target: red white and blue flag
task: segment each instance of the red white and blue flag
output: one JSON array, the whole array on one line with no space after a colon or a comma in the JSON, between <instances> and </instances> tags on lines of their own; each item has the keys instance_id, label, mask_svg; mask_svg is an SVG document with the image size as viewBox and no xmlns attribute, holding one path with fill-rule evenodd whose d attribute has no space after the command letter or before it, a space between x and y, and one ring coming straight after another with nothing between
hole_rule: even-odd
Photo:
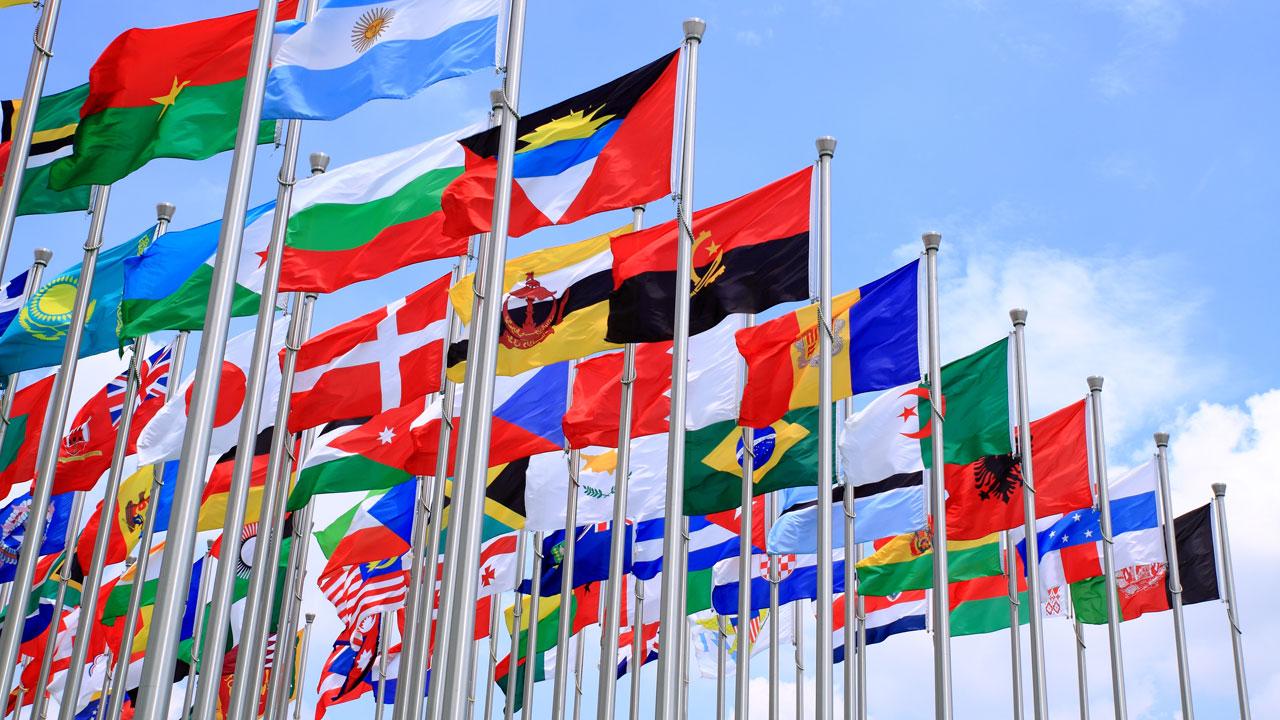
<instances>
[{"instance_id":1,"label":"red white and blue flag","mask_svg":"<svg viewBox=\"0 0 1280 720\"><path fill-rule=\"evenodd\" d=\"M901 592L882 597L863 596L866 630L866 645L880 643L889 637L900 633L925 629L928 606L925 590ZM847 595L841 592L836 597L833 606L833 663L842 662L845 658L844 635Z\"/></svg>"}]
</instances>

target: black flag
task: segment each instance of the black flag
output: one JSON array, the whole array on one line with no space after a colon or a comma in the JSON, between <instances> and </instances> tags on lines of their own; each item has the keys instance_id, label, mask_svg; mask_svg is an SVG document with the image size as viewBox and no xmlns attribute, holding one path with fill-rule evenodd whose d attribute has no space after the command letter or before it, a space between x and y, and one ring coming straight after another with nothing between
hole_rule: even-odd
<instances>
[{"instance_id":1,"label":"black flag","mask_svg":"<svg viewBox=\"0 0 1280 720\"><path fill-rule=\"evenodd\" d=\"M1182 602L1186 605L1219 599L1215 548L1212 523L1212 511L1210 503L1175 518L1174 531L1181 585L1183 589Z\"/></svg>"}]
</instances>

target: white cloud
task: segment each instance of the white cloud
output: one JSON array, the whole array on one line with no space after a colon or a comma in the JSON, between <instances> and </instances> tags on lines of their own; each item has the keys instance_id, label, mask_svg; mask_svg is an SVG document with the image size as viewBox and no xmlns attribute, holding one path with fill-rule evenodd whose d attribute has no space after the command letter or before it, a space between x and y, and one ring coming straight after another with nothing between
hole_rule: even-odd
<instances>
[{"instance_id":1,"label":"white cloud","mask_svg":"<svg viewBox=\"0 0 1280 720\"><path fill-rule=\"evenodd\" d=\"M1104 97L1113 98L1133 94L1136 90L1136 83L1151 71L1163 49L1178 41L1185 19L1182 0L1092 0L1091 5L1116 16L1121 24L1122 36L1114 58L1098 69L1093 79L1098 90Z\"/></svg>"}]
</instances>

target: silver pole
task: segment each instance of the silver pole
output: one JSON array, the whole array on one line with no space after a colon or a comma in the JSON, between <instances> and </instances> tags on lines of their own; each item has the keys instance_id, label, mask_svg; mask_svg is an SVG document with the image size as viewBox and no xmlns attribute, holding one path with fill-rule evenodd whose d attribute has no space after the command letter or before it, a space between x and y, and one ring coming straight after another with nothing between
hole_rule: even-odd
<instances>
[{"instance_id":1,"label":"silver pole","mask_svg":"<svg viewBox=\"0 0 1280 720\"><path fill-rule=\"evenodd\" d=\"M1235 595L1235 586L1225 506L1226 485L1222 483L1215 483L1211 486L1214 493L1214 507L1219 533L1219 552L1221 560L1226 606L1232 642L1238 699L1241 720L1251 720L1251 711L1247 683L1242 638L1243 632L1239 621L1238 608Z\"/></svg>"},{"instance_id":2,"label":"silver pole","mask_svg":"<svg viewBox=\"0 0 1280 720\"><path fill-rule=\"evenodd\" d=\"M1044 639L1043 618L1039 610L1040 586L1036 502L1032 453L1024 440L1031 437L1028 379L1025 344L1026 309L1016 308L1008 311L1012 322L1015 359L1017 420L1018 424L1018 450L1022 467L1025 541L1026 545L1026 578L1028 598L1034 611L1030 613L1029 625L1034 717L1038 720L1048 719L1047 682L1044 661ZM1016 567L1016 563L1009 566L1011 577ZM1014 635L1020 634L1015 626ZM1013 587L1016 594L1016 583Z\"/></svg>"},{"instance_id":3,"label":"silver pole","mask_svg":"<svg viewBox=\"0 0 1280 720\"><path fill-rule=\"evenodd\" d=\"M497 629L500 621L501 597L499 593L490 597L489 638L488 637L489 655L488 670L486 674L484 711L482 717L487 719L492 717L495 684L493 681L498 660Z\"/></svg>"},{"instance_id":4,"label":"silver pole","mask_svg":"<svg viewBox=\"0 0 1280 720\"><path fill-rule=\"evenodd\" d=\"M726 683L726 670L728 650L727 640L726 617L718 615L717 640L717 664L715 714L716 720L725 720L725 698L724 694Z\"/></svg>"},{"instance_id":5,"label":"silver pole","mask_svg":"<svg viewBox=\"0 0 1280 720\"><path fill-rule=\"evenodd\" d=\"M1016 570L1017 566L1017 550L1007 530L1002 533L1006 552L1005 557L1007 572L1010 621L1010 646L1012 701L1012 720L1022 720L1024 713L1023 684L1021 670L1020 613L1020 602ZM1033 603L1033 614L1038 614L1037 603Z\"/></svg>"},{"instance_id":6,"label":"silver pole","mask_svg":"<svg viewBox=\"0 0 1280 720\"><path fill-rule=\"evenodd\" d=\"M689 295L682 290L676 293L673 328L671 401L663 553L665 569L661 583L660 633L664 647L658 658L657 698L654 715L660 720L677 717L679 710L680 679L679 672L683 633L677 631L687 620L681 609L685 586L684 574L669 571L680 564L678 556L683 547L682 535L687 388ZM676 289L688 288L691 279L693 184L698 52L706 24L701 18L689 18L682 23L685 38L684 107L681 134L680 186L677 201L678 231Z\"/></svg>"},{"instance_id":7,"label":"silver pole","mask_svg":"<svg viewBox=\"0 0 1280 720\"><path fill-rule=\"evenodd\" d=\"M628 484L630 456L631 426L633 411L633 387L636 375L635 357L636 344L626 344L623 353L623 369L620 381L621 389L617 462L615 470L615 482L613 512L615 531L611 537L609 568L609 574L605 587L602 639L598 677L597 719L612 720L615 714L617 677L614 665L618 650L619 619L622 600L623 564L625 553L626 534L615 530L625 522L628 502ZM633 216L632 231L638 231L643 227L644 206L632 207Z\"/></svg>"},{"instance_id":8,"label":"silver pole","mask_svg":"<svg viewBox=\"0 0 1280 720\"><path fill-rule=\"evenodd\" d=\"M940 720L952 720L952 697L950 653L949 586L945 500L943 428L944 418L941 409L942 387L937 262L937 255L942 236L936 232L927 232L922 237L926 254L926 277L928 304L929 397L931 409L931 446L933 467L930 471L930 504L933 520L932 546L934 557L932 607L934 634L935 716Z\"/></svg>"},{"instance_id":9,"label":"silver pole","mask_svg":"<svg viewBox=\"0 0 1280 720\"><path fill-rule=\"evenodd\" d=\"M780 686L781 681L780 668L780 652L781 633L779 613L780 603L778 583L779 579L778 556L770 552L767 556L768 562L769 597L769 621L770 643L768 650L768 717L772 720L776 720L780 717L781 709ZM769 493L766 497L766 519L769 529L774 524L778 512L775 493Z\"/></svg>"},{"instance_id":10,"label":"silver pole","mask_svg":"<svg viewBox=\"0 0 1280 720\"><path fill-rule=\"evenodd\" d=\"M76 492L74 498L66 540L66 555L59 576L59 580L52 612L52 621L46 633L46 642L35 686L38 691L33 698L31 718L44 718L49 697L48 690L52 664L60 632L59 627L65 606L66 593L70 574L76 561L75 554L77 534L82 514L85 492ZM25 606L9 606L16 610L21 607L20 614L25 614Z\"/></svg>"},{"instance_id":11,"label":"silver pole","mask_svg":"<svg viewBox=\"0 0 1280 720\"><path fill-rule=\"evenodd\" d=\"M574 720L580 720L582 704L582 678L584 663L584 637L586 633L585 630L575 636L576 643L574 677L574 683L575 697L572 716Z\"/></svg>"},{"instance_id":12,"label":"silver pole","mask_svg":"<svg viewBox=\"0 0 1280 720\"><path fill-rule=\"evenodd\" d=\"M523 689L522 716L527 717L533 712L533 699L536 676L534 670L534 658L538 655L537 648L538 622L541 594L541 578L543 563L543 532L536 532L533 537L533 565L527 634L526 638L525 669L525 681ZM562 602L561 612L562 616L566 611Z\"/></svg>"},{"instance_id":13,"label":"silver pole","mask_svg":"<svg viewBox=\"0 0 1280 720\"><path fill-rule=\"evenodd\" d=\"M46 248L35 248L33 263L28 273L28 278L25 290L22 297L22 306L26 303L34 289L39 287L43 276L43 272L52 256L52 251ZM6 380L4 391L0 398L0 444L2 444L9 425L13 399L15 395L20 373L11 373ZM6 584L4 591L3 604L7 606L9 589ZM0 264L4 259L0 257Z\"/></svg>"},{"instance_id":14,"label":"silver pole","mask_svg":"<svg viewBox=\"0 0 1280 720\"><path fill-rule=\"evenodd\" d=\"M688 720L688 693L691 682L690 668L688 662L681 662L681 682L679 688L679 711L681 720ZM686 615L682 636L681 652L687 654L691 644L691 631Z\"/></svg>"},{"instance_id":15,"label":"silver pole","mask_svg":"<svg viewBox=\"0 0 1280 720\"><path fill-rule=\"evenodd\" d=\"M43 0L41 14L33 39L33 48L21 104L14 127L9 158L5 174L6 181L0 189L0 278L4 275L5 264L10 247L25 171L29 157L34 127L43 90L49 61L52 57L53 41L61 0Z\"/></svg>"},{"instance_id":16,"label":"silver pole","mask_svg":"<svg viewBox=\"0 0 1280 720\"><path fill-rule=\"evenodd\" d=\"M515 679L519 670L518 661L521 654L519 647L519 636L523 614L520 594L516 591L513 595L514 602L513 609L513 621L510 633L510 648L508 657L509 661L503 716L505 720L512 720L514 712ZM528 534L526 530L521 529L517 535L516 564L521 576L523 573L524 563Z\"/></svg>"},{"instance_id":17,"label":"silver pole","mask_svg":"<svg viewBox=\"0 0 1280 720\"><path fill-rule=\"evenodd\" d=\"M45 531L45 520L48 510L59 450L64 430L93 284L98 254L101 247L110 186L95 186L96 190L90 211L91 217L74 304L59 371L54 381L39 440L36 475L31 492L32 497L20 555L15 572L9 606L20 610L8 614L0 639L0 697L7 698L11 691L27 606L31 596L33 579Z\"/></svg>"},{"instance_id":18,"label":"silver pole","mask_svg":"<svg viewBox=\"0 0 1280 720\"><path fill-rule=\"evenodd\" d=\"M577 514L579 491L580 450L573 449L568 452L568 477L565 528L561 559L560 606L557 645L561 652L567 651L572 635L573 618L570 610L572 593L574 588L573 577L576 554ZM568 701L567 690L569 662L559 661L555 665L551 720L563 720ZM576 362L570 361L566 406L572 401L572 390Z\"/></svg>"},{"instance_id":19,"label":"silver pole","mask_svg":"<svg viewBox=\"0 0 1280 720\"><path fill-rule=\"evenodd\" d=\"M113 677L107 717L115 718L120 717L127 685L127 679L132 660L132 641L139 622L144 583L139 580L133 584L122 630L123 645L117 656ZM138 558L135 568L135 578L146 578L150 560L150 552L157 522L157 503L149 503L144 520L143 531L135 550ZM180 331L176 338L171 359L170 380L166 389L166 402L171 400L182 372L189 335L189 331ZM150 497L158 498L163 491L163 463L158 463L154 471ZM171 204L163 203L157 206L158 216L167 214L171 219L174 209ZM198 666L197 658L193 658L193 668Z\"/></svg>"},{"instance_id":20,"label":"silver pole","mask_svg":"<svg viewBox=\"0 0 1280 720\"><path fill-rule=\"evenodd\" d=\"M284 508L289 488L292 436L283 429L287 427L297 359L297 350L309 334L316 294L308 292L302 295L300 303L295 301L289 336L284 348L279 393L269 458L263 489L259 530L247 592L233 687L229 709L231 718L255 718L262 675L282 537Z\"/></svg>"},{"instance_id":21,"label":"silver pole","mask_svg":"<svg viewBox=\"0 0 1280 720\"><path fill-rule=\"evenodd\" d=\"M803 683L805 672L804 664L803 631L803 610L804 600L794 602L793 611L793 636L796 684L796 718L806 717L804 713L804 692Z\"/></svg>"},{"instance_id":22,"label":"silver pole","mask_svg":"<svg viewBox=\"0 0 1280 720\"><path fill-rule=\"evenodd\" d=\"M750 427L741 427L741 438L744 450L742 454L740 493L741 514L740 519L738 570L739 579L737 604L739 661L735 664L734 707L734 720L746 720L750 717L749 712L750 701L749 694L750 671L749 663L742 661L743 650L749 643L742 633L742 629L752 616L751 601L751 579L754 575L752 564L754 558L752 545L753 503L755 486L754 475L754 429ZM745 361L740 364L740 385L745 387L746 378ZM746 323L747 327L755 325L755 314L749 314ZM739 389L740 402L743 389Z\"/></svg>"},{"instance_id":23,"label":"silver pole","mask_svg":"<svg viewBox=\"0 0 1280 720\"><path fill-rule=\"evenodd\" d=\"M208 603L211 587L210 563L212 562L212 553L213 541L209 540L206 544L206 551L199 581L198 599L195 614L191 646L192 654L182 706L184 716L190 712L195 695L196 686L198 678L198 655L203 637L205 614L204 609Z\"/></svg>"},{"instance_id":24,"label":"silver pole","mask_svg":"<svg viewBox=\"0 0 1280 720\"><path fill-rule=\"evenodd\" d=\"M1117 720L1127 719L1127 708L1120 629L1120 621L1114 559L1114 541L1109 500L1109 484L1105 448L1105 436L1103 428L1101 397L1103 378L1099 376L1090 376L1087 380L1090 393L1092 448L1102 539L1103 561L1111 661L1114 711Z\"/></svg>"},{"instance_id":25,"label":"silver pole","mask_svg":"<svg viewBox=\"0 0 1280 720\"><path fill-rule=\"evenodd\" d=\"M867 647L866 628L865 599L859 592L855 597L856 647L856 672L857 676L856 713L857 720L867 720L868 712L868 702L866 664L866 651ZM855 565L857 560L862 559L862 547L855 544L854 549ZM855 588L856 586L856 571L855 573Z\"/></svg>"},{"instance_id":26,"label":"silver pole","mask_svg":"<svg viewBox=\"0 0 1280 720\"><path fill-rule=\"evenodd\" d=\"M105 651L107 659L104 677L103 692L104 694L112 683L112 674L113 660L111 652L108 647ZM106 695L100 695L98 706L94 715L95 720L103 720L106 702Z\"/></svg>"},{"instance_id":27,"label":"silver pole","mask_svg":"<svg viewBox=\"0 0 1280 720\"><path fill-rule=\"evenodd\" d=\"M1178 668L1180 695L1183 720L1194 720L1194 709L1190 681L1190 671L1186 642L1179 560L1174 530L1174 518L1170 493L1168 458L1169 433L1158 432L1153 435L1157 450L1157 470L1163 520L1163 533L1167 559L1168 577L1168 589L1170 594Z\"/></svg>"},{"instance_id":28,"label":"silver pole","mask_svg":"<svg viewBox=\"0 0 1280 720\"><path fill-rule=\"evenodd\" d=\"M305 618L305 623L299 650L299 658L298 663L299 675L296 681L297 687L303 687L307 666L307 659L314 621L316 617L315 613L306 613ZM297 701L293 703L293 720L300 720L302 707L301 692L297 692Z\"/></svg>"},{"instance_id":29,"label":"silver pole","mask_svg":"<svg viewBox=\"0 0 1280 720\"><path fill-rule=\"evenodd\" d=\"M820 336L818 500L817 539L817 608L815 650L817 659L815 663L816 687L815 717L819 720L830 720L833 714L832 625L833 571L832 565L833 547L831 524L832 505L831 492L834 450L831 363L833 333L831 313L831 163L836 145L835 137L825 136L817 138L819 186L818 220L819 266L819 312L822 324Z\"/></svg>"},{"instance_id":30,"label":"silver pole","mask_svg":"<svg viewBox=\"0 0 1280 720\"><path fill-rule=\"evenodd\" d=\"M843 635L845 651L844 662L844 716L846 720L858 720L857 698L863 687L858 676L859 665L854 656L857 646L857 606L861 596L857 593L855 525L856 512L855 503L856 490L846 475L843 479L843 506L844 522L843 531L845 556L844 571L845 604L844 609L844 631ZM852 413L852 398L841 401L843 423Z\"/></svg>"},{"instance_id":31,"label":"silver pole","mask_svg":"<svg viewBox=\"0 0 1280 720\"><path fill-rule=\"evenodd\" d=\"M646 653L643 637L644 618L643 605L645 600L643 583L633 576L634 586L635 610L631 622L633 632L632 643L632 652L630 664L631 681L628 720L639 720L640 716L639 706L643 663ZM611 667L610 672L615 672Z\"/></svg>"},{"instance_id":32,"label":"silver pole","mask_svg":"<svg viewBox=\"0 0 1280 720\"><path fill-rule=\"evenodd\" d=\"M21 685L16 689L16 701L14 715L15 720L20 720L21 712L25 697L26 687Z\"/></svg>"},{"instance_id":33,"label":"silver pole","mask_svg":"<svg viewBox=\"0 0 1280 720\"><path fill-rule=\"evenodd\" d=\"M315 504L313 499L294 515L293 534L285 576L284 587L286 592L280 614L277 637L286 632L293 633L298 621L305 589L307 563L313 526L314 508ZM268 698L266 720L284 719L288 713L290 674L276 671L270 675L271 686ZM276 668L287 668L291 666L295 650L295 642L281 643L278 639L274 663ZM308 452L315 429L304 431L303 446ZM297 463L299 467L304 463L300 456Z\"/></svg>"},{"instance_id":34,"label":"silver pole","mask_svg":"<svg viewBox=\"0 0 1280 720\"><path fill-rule=\"evenodd\" d=\"M387 640L386 629L391 621L392 615L391 611L383 610L381 619L379 637L379 653L378 680L376 688L374 716L374 720L382 720L384 709L388 663L389 646Z\"/></svg>"},{"instance_id":35,"label":"silver pole","mask_svg":"<svg viewBox=\"0 0 1280 720\"><path fill-rule=\"evenodd\" d=\"M1089 720L1090 714L1088 686L1086 647L1084 636L1084 627L1078 616L1072 611L1073 627L1075 636L1078 688L1078 707L1080 720ZM1070 589L1068 585L1068 608L1073 607L1069 598Z\"/></svg>"},{"instance_id":36,"label":"silver pole","mask_svg":"<svg viewBox=\"0 0 1280 720\"><path fill-rule=\"evenodd\" d=\"M457 444L457 468L451 526L446 551L457 560L450 565L457 575L442 594L439 628L442 632L433 675L439 679L439 692L431 701L433 717L453 719L463 714L473 680L460 670L471 666L473 649L474 607L477 590L480 539L487 474L503 282L509 224L525 22L525 0L510 0L506 71L502 91L491 96L493 108L501 119L490 238L482 262L478 263L471 330L463 395L463 416Z\"/></svg>"},{"instance_id":37,"label":"silver pole","mask_svg":"<svg viewBox=\"0 0 1280 720\"><path fill-rule=\"evenodd\" d=\"M278 6L274 0L259 0L240 116L233 154L200 351L193 383L179 471L159 583L161 587L180 588L188 585L196 537L196 526L208 456L237 269L242 249L245 216L256 151L266 74ZM160 720L167 717L180 628L185 598L176 593L159 595L153 612L150 637L155 639L145 658L136 720ZM236 557L240 525L224 536L224 542L230 541L225 557ZM221 639L225 623L216 625L210 620L210 637ZM242 497L228 499L229 516L244 504ZM264 281L264 296L268 290L273 273L269 271ZM278 203L277 217L288 214ZM242 419L252 425L249 413L242 413ZM258 393L248 392L246 403Z\"/></svg>"}]
</instances>

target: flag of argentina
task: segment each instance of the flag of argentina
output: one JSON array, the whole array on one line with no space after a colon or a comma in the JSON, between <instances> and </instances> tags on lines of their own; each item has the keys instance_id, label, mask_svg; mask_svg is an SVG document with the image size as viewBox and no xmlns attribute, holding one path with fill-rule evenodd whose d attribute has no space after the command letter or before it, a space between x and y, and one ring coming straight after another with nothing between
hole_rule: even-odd
<instances>
[{"instance_id":1,"label":"flag of argentina","mask_svg":"<svg viewBox=\"0 0 1280 720\"><path fill-rule=\"evenodd\" d=\"M309 24L282 23L277 27L272 67L267 78L263 119L335 119L376 98L404 99L439 81L495 66L500 0L326 0Z\"/></svg>"},{"instance_id":2,"label":"flag of argentina","mask_svg":"<svg viewBox=\"0 0 1280 720\"><path fill-rule=\"evenodd\" d=\"M1 336L17 316L21 308L27 289L29 270L25 270L8 282L0 293L0 334Z\"/></svg>"}]
</instances>

